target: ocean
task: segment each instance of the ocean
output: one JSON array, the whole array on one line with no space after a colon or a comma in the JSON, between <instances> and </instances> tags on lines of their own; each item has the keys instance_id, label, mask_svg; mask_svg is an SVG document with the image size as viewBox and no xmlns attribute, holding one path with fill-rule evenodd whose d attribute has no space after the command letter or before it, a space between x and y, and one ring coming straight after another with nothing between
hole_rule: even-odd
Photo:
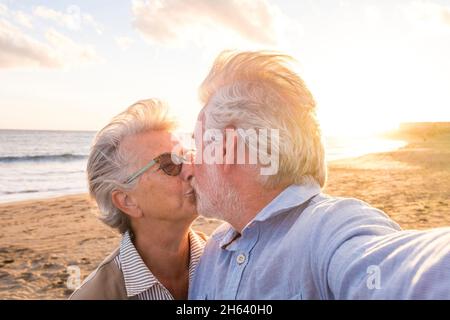
<instances>
[{"instance_id":1,"label":"ocean","mask_svg":"<svg viewBox=\"0 0 450 320\"><path fill-rule=\"evenodd\" d=\"M85 173L85 169L91 143L95 135L95 132L48 131L8 130L0 130L0 202L6 202L29 199L42 198L68 194L87 192Z\"/></svg>"},{"instance_id":2,"label":"ocean","mask_svg":"<svg viewBox=\"0 0 450 320\"><path fill-rule=\"evenodd\" d=\"M96 132L66 131L4 130L0 130L0 203L31 199L43 198L87 192L87 187L85 171L89 150ZM328 161L345 158L359 156L370 153L394 150L405 145L404 141L389 140L378 138L348 138L326 137L325 142Z\"/></svg>"}]
</instances>

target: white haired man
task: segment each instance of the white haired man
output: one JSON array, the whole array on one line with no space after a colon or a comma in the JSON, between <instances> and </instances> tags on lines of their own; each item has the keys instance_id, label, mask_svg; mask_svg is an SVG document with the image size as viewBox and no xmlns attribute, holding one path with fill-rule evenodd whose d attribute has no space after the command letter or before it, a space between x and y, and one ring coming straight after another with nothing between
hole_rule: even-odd
<instances>
[{"instance_id":1,"label":"white haired man","mask_svg":"<svg viewBox=\"0 0 450 320\"><path fill-rule=\"evenodd\" d=\"M384 213L359 200L329 197L321 192L326 179L326 168L319 126L315 116L315 104L312 96L301 79L287 64L289 57L268 52L225 52L218 57L200 89L201 96L204 106L199 115L195 137L198 154L210 153L216 161L196 161L192 183L196 193L199 214L222 219L227 222L215 231L208 242L189 291L189 299L450 299L450 227L425 231L404 231ZM255 142L241 141L242 135L236 134L223 145L225 131L237 132L241 129L246 130L278 129L279 141L270 141L271 150L279 154L279 168L275 175L261 175L262 162L238 164L239 142L244 144L248 153L258 148ZM197 134L213 128L223 135ZM209 146L218 141L220 147L213 150Z\"/></svg>"},{"instance_id":2,"label":"white haired man","mask_svg":"<svg viewBox=\"0 0 450 320\"><path fill-rule=\"evenodd\" d=\"M190 166L184 166L180 155L171 152L180 148L178 142L171 133L175 123L168 115L166 105L155 99L138 101L122 113L113 118L111 122L97 134L89 156L87 170L90 194L96 201L101 212L100 219L109 226L118 230L122 235L120 247L111 254L86 280L70 299L127 299L154 300L187 299L188 286L204 247L204 236L191 230L190 225L197 216L193 191L186 177L191 175Z\"/></svg>"}]
</instances>

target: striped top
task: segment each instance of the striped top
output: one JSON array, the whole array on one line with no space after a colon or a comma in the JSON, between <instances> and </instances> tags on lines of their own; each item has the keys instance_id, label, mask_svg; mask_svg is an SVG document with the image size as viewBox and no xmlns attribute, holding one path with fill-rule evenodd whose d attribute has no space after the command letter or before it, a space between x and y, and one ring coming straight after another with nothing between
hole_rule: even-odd
<instances>
[{"instance_id":1,"label":"striped top","mask_svg":"<svg viewBox=\"0 0 450 320\"><path fill-rule=\"evenodd\" d=\"M119 253L114 260L118 267L123 273L127 295L129 297L135 297L139 300L175 300L171 294L158 280L147 267L135 247L131 239L130 233L128 231L123 234L120 246ZM197 266L206 241L193 231L189 230L190 252L189 275L189 285L190 285L194 275L195 270Z\"/></svg>"}]
</instances>

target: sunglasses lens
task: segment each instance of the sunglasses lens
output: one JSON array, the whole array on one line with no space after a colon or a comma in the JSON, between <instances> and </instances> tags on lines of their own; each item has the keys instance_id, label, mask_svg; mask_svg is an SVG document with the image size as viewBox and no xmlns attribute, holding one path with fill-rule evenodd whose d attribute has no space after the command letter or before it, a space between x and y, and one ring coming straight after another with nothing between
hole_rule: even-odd
<instances>
[{"instance_id":1,"label":"sunglasses lens","mask_svg":"<svg viewBox=\"0 0 450 320\"><path fill-rule=\"evenodd\" d=\"M172 155L170 154L165 154L161 156L160 161L160 167L167 175L174 176L180 174L182 166L182 163L174 163L172 159Z\"/></svg>"}]
</instances>

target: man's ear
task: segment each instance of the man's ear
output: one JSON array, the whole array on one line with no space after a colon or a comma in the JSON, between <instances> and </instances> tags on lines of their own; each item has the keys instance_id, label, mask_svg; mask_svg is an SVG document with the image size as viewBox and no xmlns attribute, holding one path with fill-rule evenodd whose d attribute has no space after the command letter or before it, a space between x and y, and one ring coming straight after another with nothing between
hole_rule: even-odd
<instances>
[{"instance_id":1,"label":"man's ear","mask_svg":"<svg viewBox=\"0 0 450 320\"><path fill-rule=\"evenodd\" d=\"M123 191L119 190L114 190L112 193L112 201L115 206L123 212L133 218L139 218L143 216L142 212L134 198L130 195Z\"/></svg>"}]
</instances>

